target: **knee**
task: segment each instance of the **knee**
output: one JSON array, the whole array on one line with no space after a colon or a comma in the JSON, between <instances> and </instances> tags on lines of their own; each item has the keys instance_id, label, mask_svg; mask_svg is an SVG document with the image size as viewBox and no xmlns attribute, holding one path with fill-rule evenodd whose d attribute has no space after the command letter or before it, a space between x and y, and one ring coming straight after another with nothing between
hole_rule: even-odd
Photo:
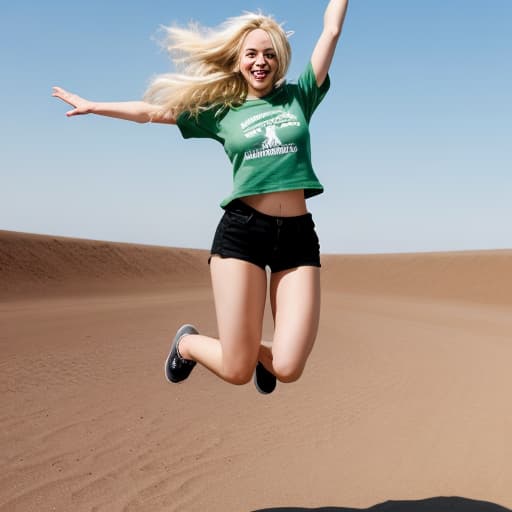
<instances>
[{"instance_id":1,"label":"knee","mask_svg":"<svg viewBox=\"0 0 512 512\"><path fill-rule=\"evenodd\" d=\"M274 358L272 365L277 379L281 382L286 383L291 383L296 381L300 378L302 374L304 369L304 365L300 364L288 359L280 360Z\"/></svg>"},{"instance_id":2,"label":"knee","mask_svg":"<svg viewBox=\"0 0 512 512\"><path fill-rule=\"evenodd\" d=\"M229 367L225 367L222 375L225 381L232 384L237 385L244 385L250 382L253 376L253 366L231 366Z\"/></svg>"}]
</instances>

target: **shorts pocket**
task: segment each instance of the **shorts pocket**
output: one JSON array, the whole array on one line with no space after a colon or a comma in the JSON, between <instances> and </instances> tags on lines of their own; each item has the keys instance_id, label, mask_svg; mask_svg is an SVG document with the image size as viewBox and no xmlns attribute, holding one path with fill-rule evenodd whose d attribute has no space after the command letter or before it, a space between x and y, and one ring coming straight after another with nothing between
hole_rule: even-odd
<instances>
[{"instance_id":1,"label":"shorts pocket","mask_svg":"<svg viewBox=\"0 0 512 512\"><path fill-rule=\"evenodd\" d=\"M229 221L245 225L250 223L254 215L252 212L245 212L238 210L226 210L225 215Z\"/></svg>"}]
</instances>

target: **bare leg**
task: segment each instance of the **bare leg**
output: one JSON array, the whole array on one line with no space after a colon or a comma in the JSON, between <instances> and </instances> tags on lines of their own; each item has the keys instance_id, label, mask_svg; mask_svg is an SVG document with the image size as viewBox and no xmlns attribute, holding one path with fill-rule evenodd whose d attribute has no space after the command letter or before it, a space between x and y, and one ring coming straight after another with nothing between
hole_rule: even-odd
<instances>
[{"instance_id":1,"label":"bare leg","mask_svg":"<svg viewBox=\"0 0 512 512\"><path fill-rule=\"evenodd\" d=\"M275 326L273 345L271 350L263 345L260 348L259 359L267 369L273 373L281 382L292 382L300 378L314 343L317 334L320 314L320 269L312 266L304 266L272 274L270 286L271 302Z\"/></svg>"},{"instance_id":2,"label":"bare leg","mask_svg":"<svg viewBox=\"0 0 512 512\"><path fill-rule=\"evenodd\" d=\"M267 279L265 271L253 264L237 259L214 256L211 260L210 267L219 334L219 339L198 335L189 335L183 338L178 347L183 358L195 360L228 382L235 384L245 384L251 379L258 357L261 340L262 326L266 296Z\"/></svg>"}]
</instances>

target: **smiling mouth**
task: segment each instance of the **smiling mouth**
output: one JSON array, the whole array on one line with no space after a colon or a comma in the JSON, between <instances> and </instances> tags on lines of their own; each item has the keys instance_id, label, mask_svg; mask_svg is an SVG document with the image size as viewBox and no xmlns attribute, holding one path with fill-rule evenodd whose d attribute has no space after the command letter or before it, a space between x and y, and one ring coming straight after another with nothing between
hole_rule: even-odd
<instances>
[{"instance_id":1,"label":"smiling mouth","mask_svg":"<svg viewBox=\"0 0 512 512\"><path fill-rule=\"evenodd\" d=\"M256 70L251 72L255 79L258 80L264 80L267 76L269 73L268 71L264 70Z\"/></svg>"}]
</instances>

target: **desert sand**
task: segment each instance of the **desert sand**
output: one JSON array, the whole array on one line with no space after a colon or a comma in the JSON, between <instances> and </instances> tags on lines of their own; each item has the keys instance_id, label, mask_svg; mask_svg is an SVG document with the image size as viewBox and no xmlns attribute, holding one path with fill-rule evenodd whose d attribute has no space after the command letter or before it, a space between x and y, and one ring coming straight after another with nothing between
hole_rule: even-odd
<instances>
[{"instance_id":1,"label":"desert sand","mask_svg":"<svg viewBox=\"0 0 512 512\"><path fill-rule=\"evenodd\" d=\"M455 511L488 512L512 508L512 409L509 395L512 385L512 250L450 253L380 255L324 255L322 317L317 343L301 381L279 386L274 395L260 396L252 384L238 387L223 383L199 366L185 383L173 386L164 380L163 365L173 333L182 322L194 322L203 332L215 335L216 327L205 251L81 240L2 231L0 235L0 333L1 359L0 388L0 512L164 512L266 512L309 510L395 512ZM265 321L265 337L271 338L272 324L269 314Z\"/></svg>"}]
</instances>

